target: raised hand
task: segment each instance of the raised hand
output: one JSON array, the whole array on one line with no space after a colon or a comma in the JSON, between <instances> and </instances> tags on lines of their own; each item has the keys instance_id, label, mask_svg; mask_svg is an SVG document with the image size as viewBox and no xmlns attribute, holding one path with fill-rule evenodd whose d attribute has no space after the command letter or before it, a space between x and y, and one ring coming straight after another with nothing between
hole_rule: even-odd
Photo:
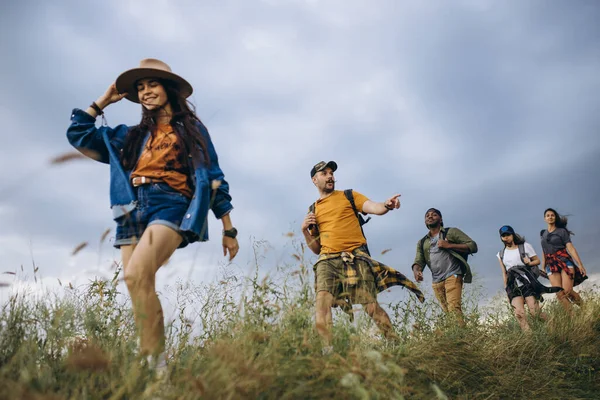
<instances>
[{"instance_id":1,"label":"raised hand","mask_svg":"<svg viewBox=\"0 0 600 400\"><path fill-rule=\"evenodd\" d=\"M106 91L96 102L99 107L103 108L113 103L115 103L123 99L128 93L119 93L116 87L116 83L112 83Z\"/></svg>"},{"instance_id":2,"label":"raised hand","mask_svg":"<svg viewBox=\"0 0 600 400\"><path fill-rule=\"evenodd\" d=\"M397 194L393 196L385 201L384 204L387 209L396 209L400 208L400 201L399 197L402 196L399 194Z\"/></svg>"}]
</instances>

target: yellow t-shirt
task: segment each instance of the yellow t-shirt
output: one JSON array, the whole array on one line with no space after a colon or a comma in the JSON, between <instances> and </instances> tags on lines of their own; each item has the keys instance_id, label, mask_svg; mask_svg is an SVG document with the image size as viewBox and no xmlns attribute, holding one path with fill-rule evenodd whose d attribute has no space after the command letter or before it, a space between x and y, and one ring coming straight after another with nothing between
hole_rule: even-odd
<instances>
[{"instance_id":1,"label":"yellow t-shirt","mask_svg":"<svg viewBox=\"0 0 600 400\"><path fill-rule=\"evenodd\" d=\"M173 131L172 127L168 124L159 124L156 131L148 140L145 146L134 170L131 175L131 178L144 176L150 178L158 179L162 180L174 189L191 198L193 193L188 182L189 173L187 164L181 162L180 153L182 148L178 137Z\"/></svg>"},{"instance_id":2,"label":"yellow t-shirt","mask_svg":"<svg viewBox=\"0 0 600 400\"><path fill-rule=\"evenodd\" d=\"M315 204L315 213L320 234L321 254L336 253L344 251L351 251L366 243L358 219L355 214L349 201L345 196L343 191L334 191L331 195L326 198L317 200ZM355 204L358 211L362 212L364 203L369 199L365 196L353 190Z\"/></svg>"}]
</instances>

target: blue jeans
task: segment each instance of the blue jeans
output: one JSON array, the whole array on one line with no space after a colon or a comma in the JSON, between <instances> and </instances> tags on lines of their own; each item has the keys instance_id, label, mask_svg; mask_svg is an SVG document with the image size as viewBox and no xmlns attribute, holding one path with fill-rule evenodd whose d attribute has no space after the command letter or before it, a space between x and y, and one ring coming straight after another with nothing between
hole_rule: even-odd
<instances>
[{"instance_id":1,"label":"blue jeans","mask_svg":"<svg viewBox=\"0 0 600 400\"><path fill-rule=\"evenodd\" d=\"M190 199L181 193L172 188L166 183L159 182L150 184L142 185L133 190L137 190L137 207L127 214L116 219L117 224L116 235L114 246L118 248L123 245L130 245L138 242L147 227L156 224L164 225L180 233L180 226L182 221L189 206ZM183 241L179 247L184 247L191 242L189 238L182 234Z\"/></svg>"}]
</instances>

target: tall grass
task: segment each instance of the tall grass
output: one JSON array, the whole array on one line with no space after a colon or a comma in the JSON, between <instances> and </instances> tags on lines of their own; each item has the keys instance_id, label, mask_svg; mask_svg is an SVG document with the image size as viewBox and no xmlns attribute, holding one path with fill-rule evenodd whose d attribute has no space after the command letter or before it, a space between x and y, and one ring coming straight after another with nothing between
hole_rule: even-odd
<instances>
[{"instance_id":1,"label":"tall grass","mask_svg":"<svg viewBox=\"0 0 600 400\"><path fill-rule=\"evenodd\" d=\"M546 304L545 311L551 316L548 322L532 321L532 333L522 333L505 302L485 312L479 308L478 293L471 293L466 302L467 327L461 328L443 316L431 295L423 306L411 297L386 305L401 340L393 343L382 339L364 314L358 314L354 324L341 312L335 312L334 353L323 357L319 340L313 328L314 299L312 270L300 250L291 265L279 265L271 276L263 277L258 273L260 260L257 256L256 272L248 277L240 277L225 268L213 283L198 286L188 282L171 287L168 295L174 297L178 312L176 320L168 326L169 379L158 379L137 353L136 335L129 304L119 292L118 271L111 281L96 280L81 288L64 288L64 292L42 298L28 298L26 293L15 293L3 306L0 316L0 398L56 399L70 398L95 399L151 398L180 399L310 399L333 398L366 399L598 399L600 391L600 295L597 290L584 293L585 308L575 310L574 317L567 317L556 303Z\"/></svg>"}]
</instances>

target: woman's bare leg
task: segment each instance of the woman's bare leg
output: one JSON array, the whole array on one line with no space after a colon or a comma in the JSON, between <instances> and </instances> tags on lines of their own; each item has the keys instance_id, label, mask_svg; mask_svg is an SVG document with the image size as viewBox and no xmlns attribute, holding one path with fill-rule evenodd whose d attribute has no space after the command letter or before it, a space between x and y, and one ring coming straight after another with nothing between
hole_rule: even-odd
<instances>
[{"instance_id":1,"label":"woman's bare leg","mask_svg":"<svg viewBox=\"0 0 600 400\"><path fill-rule=\"evenodd\" d=\"M140 349L142 354L155 355L163 353L165 340L164 329L164 319L161 305L155 289L155 275L158 270L170 257L182 241L182 237L174 229L159 224L149 226L143 234L138 244L134 246L123 246L127 249L122 249L125 279L132 301L135 318L140 337Z\"/></svg>"},{"instance_id":2,"label":"woman's bare leg","mask_svg":"<svg viewBox=\"0 0 600 400\"><path fill-rule=\"evenodd\" d=\"M563 272L559 273L552 273L549 277L552 286L561 287L565 290L556 293L556 298L562 305L567 312L571 313L571 304L567 297L566 290L562 283L565 281L562 276ZM565 274L567 277L567 283L570 278Z\"/></svg>"},{"instance_id":3,"label":"woman's bare leg","mask_svg":"<svg viewBox=\"0 0 600 400\"><path fill-rule=\"evenodd\" d=\"M534 317L538 317L545 321L547 320L547 315L541 311L541 308L539 303L534 296L529 296L525 298L526 303L528 307L530 315Z\"/></svg>"},{"instance_id":4,"label":"woman's bare leg","mask_svg":"<svg viewBox=\"0 0 600 400\"><path fill-rule=\"evenodd\" d=\"M522 296L512 298L511 304L514 310L514 314L518 321L523 332L524 331L530 331L530 329L524 307L524 300Z\"/></svg>"}]
</instances>

